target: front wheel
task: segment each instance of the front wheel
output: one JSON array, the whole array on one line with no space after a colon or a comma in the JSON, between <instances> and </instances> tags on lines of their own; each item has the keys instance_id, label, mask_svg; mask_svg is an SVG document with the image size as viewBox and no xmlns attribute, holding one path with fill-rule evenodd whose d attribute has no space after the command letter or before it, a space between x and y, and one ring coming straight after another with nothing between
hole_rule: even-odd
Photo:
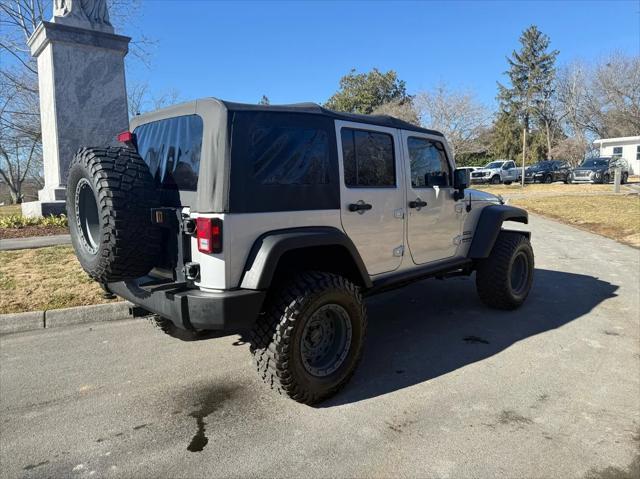
<instances>
[{"instance_id":1,"label":"front wheel","mask_svg":"<svg viewBox=\"0 0 640 479\"><path fill-rule=\"evenodd\" d=\"M628 179L628 174L626 173L624 173L621 178L621 184L623 184L627 183Z\"/></svg>"},{"instance_id":2,"label":"front wheel","mask_svg":"<svg viewBox=\"0 0 640 479\"><path fill-rule=\"evenodd\" d=\"M320 272L305 272L298 275L273 294L253 330L250 349L261 377L273 389L301 403L315 404L333 395L346 384L354 372L361 356L365 336L367 319L364 305L358 287L343 277L335 274Z\"/></svg>"},{"instance_id":3,"label":"front wheel","mask_svg":"<svg viewBox=\"0 0 640 479\"><path fill-rule=\"evenodd\" d=\"M516 232L509 232L501 231L488 258L479 261L476 273L476 287L481 300L490 307L506 310L512 310L518 308L526 299L532 286L534 270L534 258L533 251L528 238L524 235Z\"/></svg>"},{"instance_id":4,"label":"front wheel","mask_svg":"<svg viewBox=\"0 0 640 479\"><path fill-rule=\"evenodd\" d=\"M500 184L501 180L499 176L497 175L493 177L492 177L490 181L490 183L496 185L496 184Z\"/></svg>"},{"instance_id":5,"label":"front wheel","mask_svg":"<svg viewBox=\"0 0 640 479\"><path fill-rule=\"evenodd\" d=\"M544 183L547 184L551 184L553 180L551 175L547 175L544 180Z\"/></svg>"}]
</instances>

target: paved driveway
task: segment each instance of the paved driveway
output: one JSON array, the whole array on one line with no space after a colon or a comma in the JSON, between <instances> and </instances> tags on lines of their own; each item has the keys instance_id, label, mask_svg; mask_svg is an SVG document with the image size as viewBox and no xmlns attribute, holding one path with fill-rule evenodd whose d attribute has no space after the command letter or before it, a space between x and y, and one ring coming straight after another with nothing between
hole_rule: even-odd
<instances>
[{"instance_id":1,"label":"paved driveway","mask_svg":"<svg viewBox=\"0 0 640 479\"><path fill-rule=\"evenodd\" d=\"M640 418L639 251L578 230L534 217L532 223L537 261L536 281L529 302L516 313L495 312L480 305L470 279L430 280L369 300L370 329L364 361L350 384L337 398L314 409L274 395L256 379L246 346L235 337L184 344L162 335L143 320L10 335L0 340L0 477L211 477L215 476L292 477L577 477L586 478L635 477L639 474Z\"/></svg>"}]
</instances>

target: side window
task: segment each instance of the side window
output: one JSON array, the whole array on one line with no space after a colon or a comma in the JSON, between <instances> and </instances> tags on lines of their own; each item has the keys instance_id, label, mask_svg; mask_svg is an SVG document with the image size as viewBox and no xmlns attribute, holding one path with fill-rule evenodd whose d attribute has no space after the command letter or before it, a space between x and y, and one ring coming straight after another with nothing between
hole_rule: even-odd
<instances>
[{"instance_id":1,"label":"side window","mask_svg":"<svg viewBox=\"0 0 640 479\"><path fill-rule=\"evenodd\" d=\"M326 132L319 129L284 127L271 127L258 127L252 132L250 152L254 176L261 185L304 185L325 184L329 183L329 153L328 138Z\"/></svg>"},{"instance_id":2,"label":"side window","mask_svg":"<svg viewBox=\"0 0 640 479\"><path fill-rule=\"evenodd\" d=\"M640 146L637 147L636 160L640 161Z\"/></svg>"},{"instance_id":3,"label":"side window","mask_svg":"<svg viewBox=\"0 0 640 479\"><path fill-rule=\"evenodd\" d=\"M421 188L437 186L450 186L451 174L444 147L441 142L415 137L409 137L408 142L411 176L411 183L413 188Z\"/></svg>"},{"instance_id":4,"label":"side window","mask_svg":"<svg viewBox=\"0 0 640 479\"><path fill-rule=\"evenodd\" d=\"M508 161L506 165L506 169L510 169L515 168L515 163L512 161Z\"/></svg>"},{"instance_id":5,"label":"side window","mask_svg":"<svg viewBox=\"0 0 640 479\"><path fill-rule=\"evenodd\" d=\"M346 187L392 187L396 185L395 163L393 139L391 135L384 133L346 128L342 128L341 133L345 182Z\"/></svg>"},{"instance_id":6,"label":"side window","mask_svg":"<svg viewBox=\"0 0 640 479\"><path fill-rule=\"evenodd\" d=\"M619 157L622 156L623 152L623 148L621 147L614 147L613 150L613 154L614 158L615 156Z\"/></svg>"}]
</instances>

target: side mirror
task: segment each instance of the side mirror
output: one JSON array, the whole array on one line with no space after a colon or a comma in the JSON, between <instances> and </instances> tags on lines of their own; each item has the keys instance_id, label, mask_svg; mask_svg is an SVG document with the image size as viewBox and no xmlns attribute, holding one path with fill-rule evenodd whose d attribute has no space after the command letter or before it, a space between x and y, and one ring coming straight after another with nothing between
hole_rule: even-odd
<instances>
[{"instance_id":1,"label":"side mirror","mask_svg":"<svg viewBox=\"0 0 640 479\"><path fill-rule=\"evenodd\" d=\"M469 187L470 181L470 173L468 169L456 169L454 172L454 187L456 190L454 193L454 198L456 201L464 198L464 190Z\"/></svg>"}]
</instances>

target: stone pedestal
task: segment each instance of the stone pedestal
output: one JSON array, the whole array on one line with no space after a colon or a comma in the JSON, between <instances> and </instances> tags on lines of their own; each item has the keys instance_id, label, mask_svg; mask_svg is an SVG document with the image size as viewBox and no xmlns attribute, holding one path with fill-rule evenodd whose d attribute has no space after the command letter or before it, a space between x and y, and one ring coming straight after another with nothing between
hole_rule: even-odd
<instances>
[{"instance_id":1,"label":"stone pedestal","mask_svg":"<svg viewBox=\"0 0 640 479\"><path fill-rule=\"evenodd\" d=\"M23 214L27 216L37 216L64 212L65 188L69 165L76 151L82 146L104 146L117 144L116 135L129 128L124 63L130 38L103 31L51 22L42 22L29 40L32 55L37 58L39 83L45 187L38 193L39 202L23 203Z\"/></svg>"}]
</instances>

